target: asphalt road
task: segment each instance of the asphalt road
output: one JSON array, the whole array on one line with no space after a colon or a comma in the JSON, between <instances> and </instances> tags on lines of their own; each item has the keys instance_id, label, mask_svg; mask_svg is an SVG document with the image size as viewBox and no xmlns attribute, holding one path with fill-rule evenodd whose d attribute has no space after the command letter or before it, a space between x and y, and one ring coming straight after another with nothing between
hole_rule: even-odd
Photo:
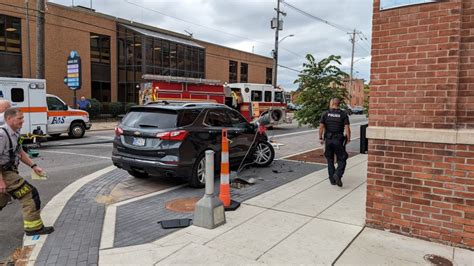
<instances>
[{"instance_id":1,"label":"asphalt road","mask_svg":"<svg viewBox=\"0 0 474 266\"><path fill-rule=\"evenodd\" d=\"M24 166L20 166L20 174L27 177L29 181L38 188L43 206L68 185L81 178L113 164L110 159L112 148L111 142L114 133L112 130L87 132L83 139L69 139L65 137L45 142L39 150L40 154L34 161L48 173L49 177L46 181L31 180L29 176L32 170ZM276 151L276 158L280 158L320 147L316 131L306 126L299 127L296 121L291 124L277 126L272 130L268 130L267 134L274 142L282 144ZM19 203L15 201L0 212L0 265L16 248L21 247L23 234L21 213ZM367 121L364 115L352 115L350 119L352 124L353 138L357 138L359 134L359 125Z\"/></svg>"}]
</instances>

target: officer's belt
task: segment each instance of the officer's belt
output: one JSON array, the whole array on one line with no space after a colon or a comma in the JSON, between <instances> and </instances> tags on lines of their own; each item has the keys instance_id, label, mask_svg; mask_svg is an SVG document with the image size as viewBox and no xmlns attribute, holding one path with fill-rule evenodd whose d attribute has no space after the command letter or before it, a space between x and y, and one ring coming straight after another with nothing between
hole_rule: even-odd
<instances>
[{"instance_id":1,"label":"officer's belt","mask_svg":"<svg viewBox=\"0 0 474 266\"><path fill-rule=\"evenodd\" d=\"M326 138L331 138L342 137L343 135L343 133L336 133L328 132L325 134Z\"/></svg>"}]
</instances>

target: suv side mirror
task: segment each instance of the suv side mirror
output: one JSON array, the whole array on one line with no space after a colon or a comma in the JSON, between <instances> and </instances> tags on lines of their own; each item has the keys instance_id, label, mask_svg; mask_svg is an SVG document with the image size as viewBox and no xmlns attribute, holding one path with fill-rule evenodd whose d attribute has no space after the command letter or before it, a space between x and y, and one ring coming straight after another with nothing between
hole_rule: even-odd
<instances>
[{"instance_id":1,"label":"suv side mirror","mask_svg":"<svg viewBox=\"0 0 474 266\"><path fill-rule=\"evenodd\" d=\"M68 104L67 106L66 104L62 106L62 110L68 110Z\"/></svg>"}]
</instances>

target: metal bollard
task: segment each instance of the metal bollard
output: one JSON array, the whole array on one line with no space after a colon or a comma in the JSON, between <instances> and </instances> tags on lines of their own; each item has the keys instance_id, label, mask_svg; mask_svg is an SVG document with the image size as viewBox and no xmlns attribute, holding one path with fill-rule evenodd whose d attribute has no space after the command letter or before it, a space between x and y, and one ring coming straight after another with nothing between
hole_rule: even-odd
<instances>
[{"instance_id":1,"label":"metal bollard","mask_svg":"<svg viewBox=\"0 0 474 266\"><path fill-rule=\"evenodd\" d=\"M214 151L208 149L205 153L205 163L206 161L205 168L205 194L208 195L213 195L214 193Z\"/></svg>"},{"instance_id":2,"label":"metal bollard","mask_svg":"<svg viewBox=\"0 0 474 266\"><path fill-rule=\"evenodd\" d=\"M225 212L223 203L214 195L214 151L209 150L205 152L206 167L205 165L205 195L197 202L195 206L193 224L200 227L211 229L218 227L226 222L225 217Z\"/></svg>"}]
</instances>

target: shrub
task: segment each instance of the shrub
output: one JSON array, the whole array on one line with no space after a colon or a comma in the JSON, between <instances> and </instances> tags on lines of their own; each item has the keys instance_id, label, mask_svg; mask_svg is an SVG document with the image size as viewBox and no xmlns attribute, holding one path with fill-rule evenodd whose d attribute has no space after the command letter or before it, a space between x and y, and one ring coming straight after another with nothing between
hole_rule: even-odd
<instances>
[{"instance_id":1,"label":"shrub","mask_svg":"<svg viewBox=\"0 0 474 266\"><path fill-rule=\"evenodd\" d=\"M124 104L120 102L111 102L109 106L109 110L110 114L114 117L116 117L121 114L124 114L125 111Z\"/></svg>"},{"instance_id":2,"label":"shrub","mask_svg":"<svg viewBox=\"0 0 474 266\"><path fill-rule=\"evenodd\" d=\"M128 113L131 107L138 105L135 103L127 103L125 106L125 113Z\"/></svg>"},{"instance_id":3,"label":"shrub","mask_svg":"<svg viewBox=\"0 0 474 266\"><path fill-rule=\"evenodd\" d=\"M102 102L101 112L99 113L104 114L110 114L110 102Z\"/></svg>"},{"instance_id":4,"label":"shrub","mask_svg":"<svg viewBox=\"0 0 474 266\"><path fill-rule=\"evenodd\" d=\"M87 110L91 118L96 118L101 113L102 107L102 103L97 100L98 99L94 99L96 98L90 100L90 106Z\"/></svg>"}]
</instances>

